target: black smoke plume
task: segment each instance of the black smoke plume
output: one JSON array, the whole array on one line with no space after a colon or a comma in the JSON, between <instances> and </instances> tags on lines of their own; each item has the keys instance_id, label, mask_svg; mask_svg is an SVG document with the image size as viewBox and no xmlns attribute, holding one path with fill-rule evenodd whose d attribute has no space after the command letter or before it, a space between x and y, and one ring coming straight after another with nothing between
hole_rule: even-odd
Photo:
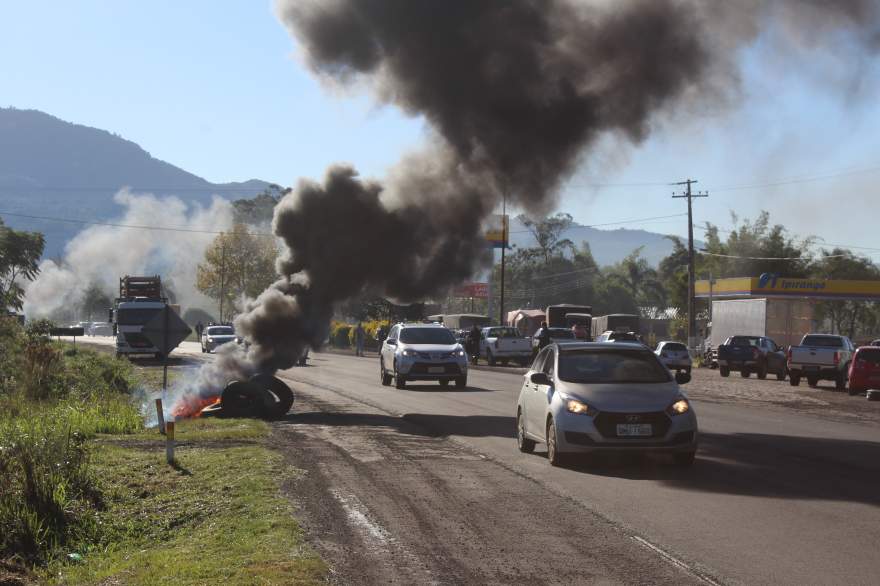
<instances>
[{"instance_id":1,"label":"black smoke plume","mask_svg":"<svg viewBox=\"0 0 880 586\"><path fill-rule=\"evenodd\" d=\"M423 151L405 157L382 183L362 180L351 166L331 167L322 184L304 181L275 208L274 229L288 249L278 264L280 280L247 306L235 324L250 343L247 359L231 354L221 357L213 379L290 367L305 348L323 342L335 304L368 290L406 301L434 295L471 276L488 258L480 232L485 221L505 196L511 204L539 213L553 207L559 185L572 174L587 148L603 133L612 133L637 142L645 138L657 113L688 106L693 100L714 101L736 86L735 50L769 27L781 31L791 47L812 45L839 34L856 39L852 46L875 48L878 38L876 3L863 0L704 0L278 0L277 15L297 39L309 68L331 84L370 84L379 99L425 119L433 131Z\"/></svg>"}]
</instances>

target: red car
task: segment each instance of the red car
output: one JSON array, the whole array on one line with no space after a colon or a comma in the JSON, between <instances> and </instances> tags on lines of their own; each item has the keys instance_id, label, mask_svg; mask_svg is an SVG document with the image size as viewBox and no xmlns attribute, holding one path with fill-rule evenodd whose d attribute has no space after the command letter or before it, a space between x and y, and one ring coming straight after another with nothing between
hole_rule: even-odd
<instances>
[{"instance_id":1,"label":"red car","mask_svg":"<svg viewBox=\"0 0 880 586\"><path fill-rule=\"evenodd\" d=\"M880 389L880 347L874 346L864 346L857 349L854 354L850 365L849 374L849 394L853 395L864 392L871 389Z\"/></svg>"}]
</instances>

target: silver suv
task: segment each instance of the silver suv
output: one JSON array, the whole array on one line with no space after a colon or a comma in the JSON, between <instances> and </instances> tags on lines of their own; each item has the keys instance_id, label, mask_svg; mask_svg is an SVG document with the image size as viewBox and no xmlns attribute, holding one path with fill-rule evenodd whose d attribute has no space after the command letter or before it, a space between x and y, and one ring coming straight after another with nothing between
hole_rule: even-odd
<instances>
[{"instance_id":1,"label":"silver suv","mask_svg":"<svg viewBox=\"0 0 880 586\"><path fill-rule=\"evenodd\" d=\"M439 381L441 386L448 386L449 382L454 380L457 388L464 388L467 384L467 354L450 330L439 324L419 324L397 324L391 330L380 351L380 373L382 385L388 386L394 380L397 388L404 389L408 381Z\"/></svg>"}]
</instances>

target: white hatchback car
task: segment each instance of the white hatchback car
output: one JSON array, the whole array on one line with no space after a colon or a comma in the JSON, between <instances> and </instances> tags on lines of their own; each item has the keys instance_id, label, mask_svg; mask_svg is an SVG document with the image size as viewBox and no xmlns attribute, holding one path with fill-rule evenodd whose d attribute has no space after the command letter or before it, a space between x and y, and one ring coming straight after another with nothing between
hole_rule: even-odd
<instances>
[{"instance_id":1,"label":"white hatchback car","mask_svg":"<svg viewBox=\"0 0 880 586\"><path fill-rule=\"evenodd\" d=\"M687 347L683 344L679 342L669 341L661 341L657 346L655 353L663 364L671 371L683 371L687 373L691 373L692 367L692 360Z\"/></svg>"},{"instance_id":2,"label":"white hatchback car","mask_svg":"<svg viewBox=\"0 0 880 586\"><path fill-rule=\"evenodd\" d=\"M687 467L694 462L698 441L697 419L692 406L678 385L690 381L690 375L682 372L673 376L652 351L641 344L621 343L569 343L551 345L542 350L527 373L517 404L517 440L520 451L531 453L537 442L547 443L548 458L553 466L560 465L569 455L612 451L627 452L650 452L671 454L676 464Z\"/></svg>"}]
</instances>

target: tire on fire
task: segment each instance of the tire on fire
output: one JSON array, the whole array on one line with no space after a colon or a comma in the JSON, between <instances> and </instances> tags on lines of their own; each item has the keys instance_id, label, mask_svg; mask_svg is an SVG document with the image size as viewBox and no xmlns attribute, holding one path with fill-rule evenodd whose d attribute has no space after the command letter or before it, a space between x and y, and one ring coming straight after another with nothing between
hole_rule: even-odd
<instances>
[{"instance_id":1,"label":"tire on fire","mask_svg":"<svg viewBox=\"0 0 880 586\"><path fill-rule=\"evenodd\" d=\"M265 417L273 419L282 418L288 413L294 402L294 394L288 386L276 377L266 374L258 374L251 377L249 382L260 386L268 391L272 395L272 400L267 406Z\"/></svg>"}]
</instances>

